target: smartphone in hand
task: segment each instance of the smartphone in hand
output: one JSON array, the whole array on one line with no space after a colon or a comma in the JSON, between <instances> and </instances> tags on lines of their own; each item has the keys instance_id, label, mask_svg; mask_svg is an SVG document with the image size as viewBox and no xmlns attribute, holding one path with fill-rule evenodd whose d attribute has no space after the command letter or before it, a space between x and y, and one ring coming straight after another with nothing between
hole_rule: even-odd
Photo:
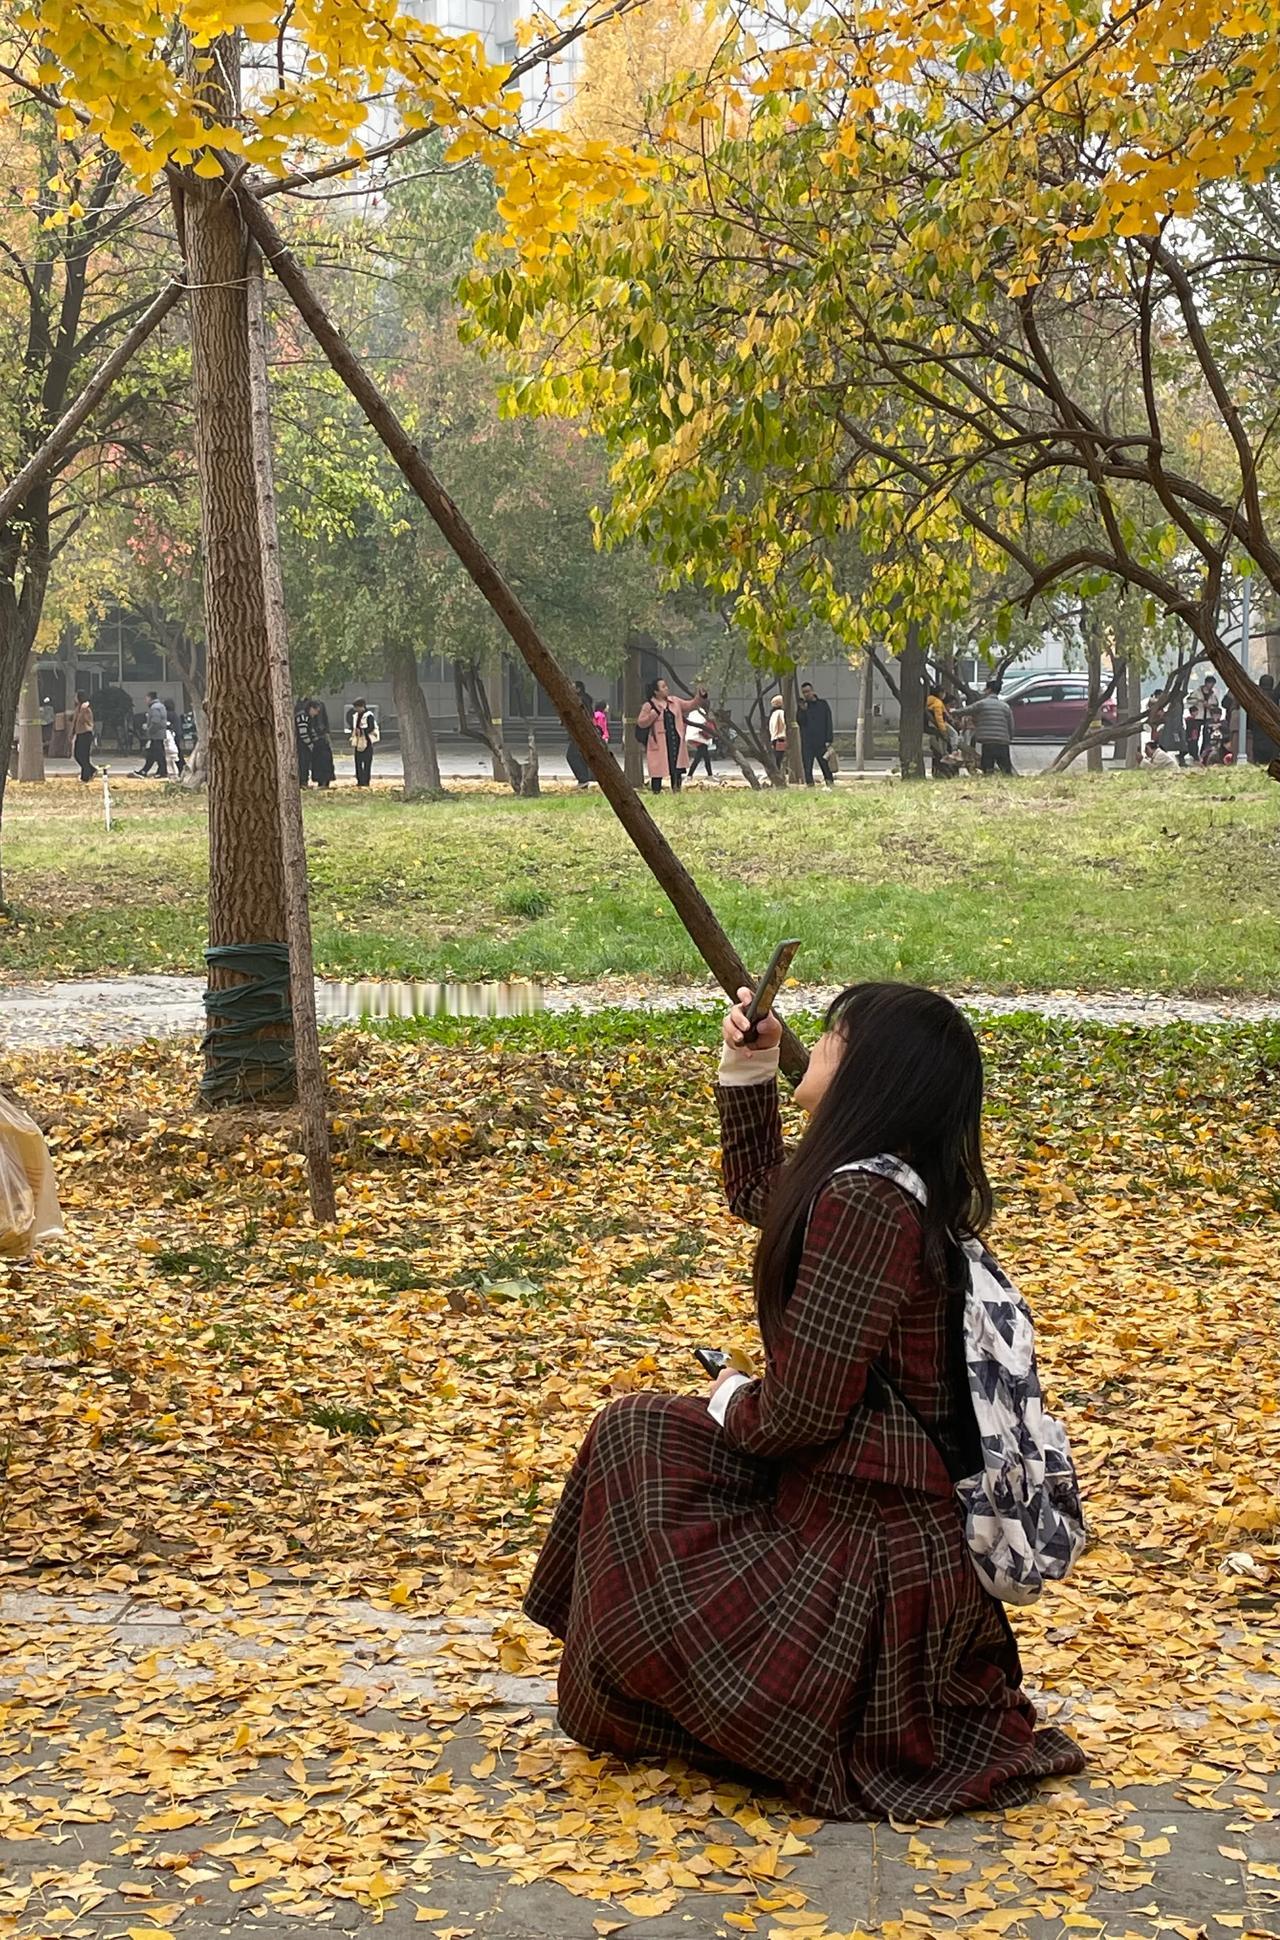
<instances>
[{"instance_id":1,"label":"smartphone in hand","mask_svg":"<svg viewBox=\"0 0 1280 1940\"><path fill-rule=\"evenodd\" d=\"M699 1347L693 1350L696 1358L710 1377L715 1380L731 1363L729 1355L723 1350Z\"/></svg>"},{"instance_id":2,"label":"smartphone in hand","mask_svg":"<svg viewBox=\"0 0 1280 1940\"><path fill-rule=\"evenodd\" d=\"M778 993L800 946L800 939L786 939L778 945L763 975L757 984L745 1013L750 1028L743 1041L747 1043L754 1042L759 1034L756 1027L761 1019L771 1013Z\"/></svg>"}]
</instances>

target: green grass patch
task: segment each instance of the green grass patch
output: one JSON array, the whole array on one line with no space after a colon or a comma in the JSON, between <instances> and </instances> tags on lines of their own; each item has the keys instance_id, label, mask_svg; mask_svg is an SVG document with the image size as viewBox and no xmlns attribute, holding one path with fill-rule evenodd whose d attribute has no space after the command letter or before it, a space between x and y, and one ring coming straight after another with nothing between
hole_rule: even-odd
<instances>
[{"instance_id":1,"label":"green grass patch","mask_svg":"<svg viewBox=\"0 0 1280 1940\"><path fill-rule=\"evenodd\" d=\"M749 963L763 962L779 933L802 938L796 973L811 981L892 975L941 985L1012 990L1135 988L1184 993L1270 992L1280 948L1280 791L1258 771L1180 775L1129 774L757 794L703 790L653 803L658 818ZM565 793L530 802L478 794L419 804L346 792L306 803L317 966L324 975L455 979L645 977L672 981L706 974L684 931L602 799ZM5 816L6 887L15 915L0 924L0 967L14 977L201 969L205 929L205 801L179 791L120 790L118 827L107 837L95 808L71 783L10 789Z\"/></svg>"}]
</instances>

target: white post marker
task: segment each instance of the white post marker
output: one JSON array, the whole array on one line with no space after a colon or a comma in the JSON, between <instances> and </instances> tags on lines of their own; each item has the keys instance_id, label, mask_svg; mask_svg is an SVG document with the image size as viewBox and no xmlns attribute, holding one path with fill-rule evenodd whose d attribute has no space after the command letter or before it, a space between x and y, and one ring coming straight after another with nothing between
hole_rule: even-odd
<instances>
[{"instance_id":1,"label":"white post marker","mask_svg":"<svg viewBox=\"0 0 1280 1940\"><path fill-rule=\"evenodd\" d=\"M106 832L111 832L112 826L112 807L107 768L104 766L100 771L102 780L104 823Z\"/></svg>"},{"instance_id":2,"label":"white post marker","mask_svg":"<svg viewBox=\"0 0 1280 1940\"><path fill-rule=\"evenodd\" d=\"M1241 626L1238 655L1241 666L1246 675L1250 674L1251 586L1249 576L1243 576L1241 580ZM1243 766L1247 761L1248 718L1243 705L1237 708L1237 744L1235 756L1236 766Z\"/></svg>"}]
</instances>

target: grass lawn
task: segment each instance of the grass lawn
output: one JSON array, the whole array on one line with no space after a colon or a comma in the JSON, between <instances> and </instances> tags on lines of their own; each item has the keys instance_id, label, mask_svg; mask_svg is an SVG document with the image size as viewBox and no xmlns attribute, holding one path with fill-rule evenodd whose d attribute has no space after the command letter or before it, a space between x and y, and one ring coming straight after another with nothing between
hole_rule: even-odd
<instances>
[{"instance_id":1,"label":"grass lawn","mask_svg":"<svg viewBox=\"0 0 1280 1940\"><path fill-rule=\"evenodd\" d=\"M808 980L893 974L957 988L1272 992L1280 949L1280 789L1256 772L1177 775L1121 774L1091 777L772 794L702 790L656 802L658 818L748 961L762 961L779 934L803 938L795 973ZM549 976L581 981L608 974L677 979L701 974L694 949L601 798L558 793L533 802L475 792L428 804L346 790L306 802L317 961L323 974L460 977ZM205 806L202 797L126 782L116 789L116 829L105 835L97 793L60 779L38 788L10 785L5 814L6 887L14 914L0 925L0 973L13 977L199 969L204 938Z\"/></svg>"}]
</instances>

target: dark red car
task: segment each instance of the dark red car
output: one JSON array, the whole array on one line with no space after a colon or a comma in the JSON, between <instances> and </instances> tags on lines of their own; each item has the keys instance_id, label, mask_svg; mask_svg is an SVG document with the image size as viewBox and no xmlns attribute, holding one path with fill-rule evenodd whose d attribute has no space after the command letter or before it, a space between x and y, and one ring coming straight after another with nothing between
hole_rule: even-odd
<instances>
[{"instance_id":1,"label":"dark red car","mask_svg":"<svg viewBox=\"0 0 1280 1940\"><path fill-rule=\"evenodd\" d=\"M1088 679L1084 674L1053 673L1030 676L1002 689L1002 696L1013 710L1016 741L1066 740L1083 724L1088 712ZM1107 700L1100 711L1104 724L1114 724L1117 718L1115 700Z\"/></svg>"}]
</instances>

